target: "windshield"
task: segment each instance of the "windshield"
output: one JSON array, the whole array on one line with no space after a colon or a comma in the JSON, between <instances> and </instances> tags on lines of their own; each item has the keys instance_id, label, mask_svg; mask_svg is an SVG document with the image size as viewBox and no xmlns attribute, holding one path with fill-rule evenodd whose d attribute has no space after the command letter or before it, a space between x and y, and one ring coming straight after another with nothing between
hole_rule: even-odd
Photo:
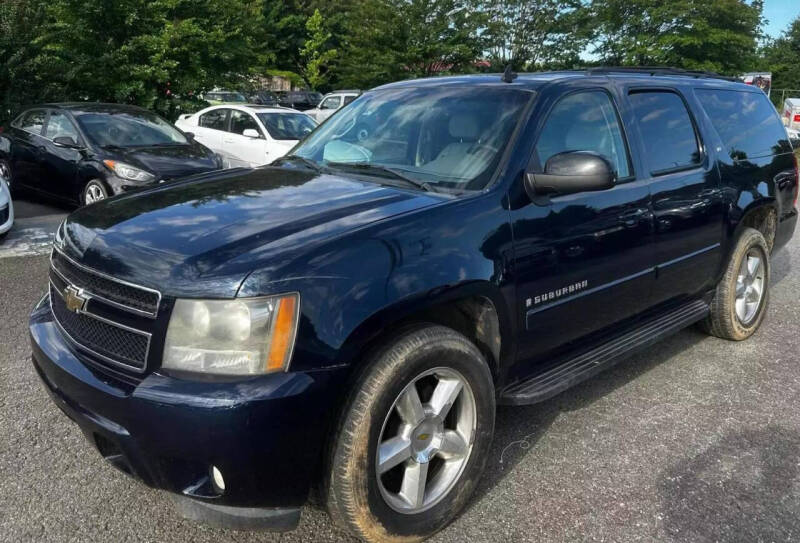
<instances>
[{"instance_id":1,"label":"windshield","mask_svg":"<svg viewBox=\"0 0 800 543\"><path fill-rule=\"evenodd\" d=\"M166 121L156 115L146 112L127 111L118 113L83 113L77 117L78 123L90 141L101 147L113 146L118 147L129 147L163 145L177 145L186 144L187 140L183 134Z\"/></svg>"},{"instance_id":2,"label":"windshield","mask_svg":"<svg viewBox=\"0 0 800 543\"><path fill-rule=\"evenodd\" d=\"M293 154L336 169L344 163L359 164L365 173L369 172L365 165L373 166L376 175L380 168L390 168L406 177L433 187L461 190L480 190L490 182L523 109L532 96L529 90L471 86L466 87L408 88L389 89L366 94L333 116L296 149Z\"/></svg>"},{"instance_id":3,"label":"windshield","mask_svg":"<svg viewBox=\"0 0 800 543\"><path fill-rule=\"evenodd\" d=\"M307 115L298 113L258 113L258 116L266 128L269 134L273 139L280 140L299 140L305 137L314 130L316 126L315 122Z\"/></svg>"}]
</instances>

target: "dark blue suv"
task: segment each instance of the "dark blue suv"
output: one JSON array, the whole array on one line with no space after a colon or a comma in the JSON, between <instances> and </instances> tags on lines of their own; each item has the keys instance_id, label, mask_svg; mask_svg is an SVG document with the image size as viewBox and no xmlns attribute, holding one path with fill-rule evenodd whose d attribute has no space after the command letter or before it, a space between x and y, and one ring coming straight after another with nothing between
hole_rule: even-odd
<instances>
[{"instance_id":1,"label":"dark blue suv","mask_svg":"<svg viewBox=\"0 0 800 543\"><path fill-rule=\"evenodd\" d=\"M544 400L670 334L696 323L714 336L743 341L757 330L767 309L771 252L789 241L797 222L798 164L777 113L761 90L709 74L658 70L597 69L577 72L442 78L401 82L370 91L335 115L276 165L203 174L109 199L74 212L58 230L52 254L49 290L29 318L34 365L57 405L80 426L105 460L147 484L179 494L185 515L230 527L292 528L311 490L316 488L336 523L367 541L417 541L439 530L463 508L479 479L492 439L496 404L530 404Z\"/></svg>"}]
</instances>

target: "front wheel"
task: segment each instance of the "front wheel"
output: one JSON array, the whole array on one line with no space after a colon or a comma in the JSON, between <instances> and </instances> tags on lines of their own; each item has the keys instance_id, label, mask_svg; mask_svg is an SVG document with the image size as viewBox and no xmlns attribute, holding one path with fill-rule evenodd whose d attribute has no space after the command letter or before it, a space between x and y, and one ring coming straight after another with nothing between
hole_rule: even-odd
<instances>
[{"instance_id":1,"label":"front wheel","mask_svg":"<svg viewBox=\"0 0 800 543\"><path fill-rule=\"evenodd\" d=\"M12 174L9 162L5 160L0 160L0 178L4 179L9 190L13 195L14 191L14 186L12 178Z\"/></svg>"},{"instance_id":2,"label":"front wheel","mask_svg":"<svg viewBox=\"0 0 800 543\"><path fill-rule=\"evenodd\" d=\"M491 374L482 353L463 335L442 326L426 326L405 333L375 355L357 380L351 399L345 409L329 462L329 477L327 483L327 504L334 521L358 537L371 542L419 541L438 531L454 518L467 502L485 466L494 430L495 398Z\"/></svg>"},{"instance_id":3,"label":"front wheel","mask_svg":"<svg viewBox=\"0 0 800 543\"><path fill-rule=\"evenodd\" d=\"M81 201L82 205L88 205L108 198L109 194L104 184L99 180L90 180L85 186L82 192Z\"/></svg>"}]
</instances>

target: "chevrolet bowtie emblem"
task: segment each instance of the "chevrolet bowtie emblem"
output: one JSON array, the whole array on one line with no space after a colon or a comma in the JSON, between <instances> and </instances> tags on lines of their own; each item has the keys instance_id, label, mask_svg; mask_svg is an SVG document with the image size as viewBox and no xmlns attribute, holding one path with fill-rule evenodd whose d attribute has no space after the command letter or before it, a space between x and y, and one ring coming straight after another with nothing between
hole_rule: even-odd
<instances>
[{"instance_id":1,"label":"chevrolet bowtie emblem","mask_svg":"<svg viewBox=\"0 0 800 543\"><path fill-rule=\"evenodd\" d=\"M87 300L87 298L83 296L80 289L70 285L65 288L62 294L66 304L66 308L72 312L79 313L84 310Z\"/></svg>"}]
</instances>

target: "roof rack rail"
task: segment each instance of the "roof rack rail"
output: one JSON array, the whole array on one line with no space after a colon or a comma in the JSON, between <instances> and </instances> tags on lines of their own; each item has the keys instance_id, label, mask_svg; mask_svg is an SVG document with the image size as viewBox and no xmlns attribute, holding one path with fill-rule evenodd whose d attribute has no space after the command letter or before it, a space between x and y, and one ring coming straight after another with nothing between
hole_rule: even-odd
<instances>
[{"instance_id":1,"label":"roof rack rail","mask_svg":"<svg viewBox=\"0 0 800 543\"><path fill-rule=\"evenodd\" d=\"M737 78L718 74L714 72L695 70L688 70L672 67L644 66L638 66L610 67L602 66L600 67L591 67L586 69L586 72L591 75L607 74L612 73L623 73L646 74L653 76L660 75L685 76L688 77L718 79L736 82L742 81Z\"/></svg>"}]
</instances>

